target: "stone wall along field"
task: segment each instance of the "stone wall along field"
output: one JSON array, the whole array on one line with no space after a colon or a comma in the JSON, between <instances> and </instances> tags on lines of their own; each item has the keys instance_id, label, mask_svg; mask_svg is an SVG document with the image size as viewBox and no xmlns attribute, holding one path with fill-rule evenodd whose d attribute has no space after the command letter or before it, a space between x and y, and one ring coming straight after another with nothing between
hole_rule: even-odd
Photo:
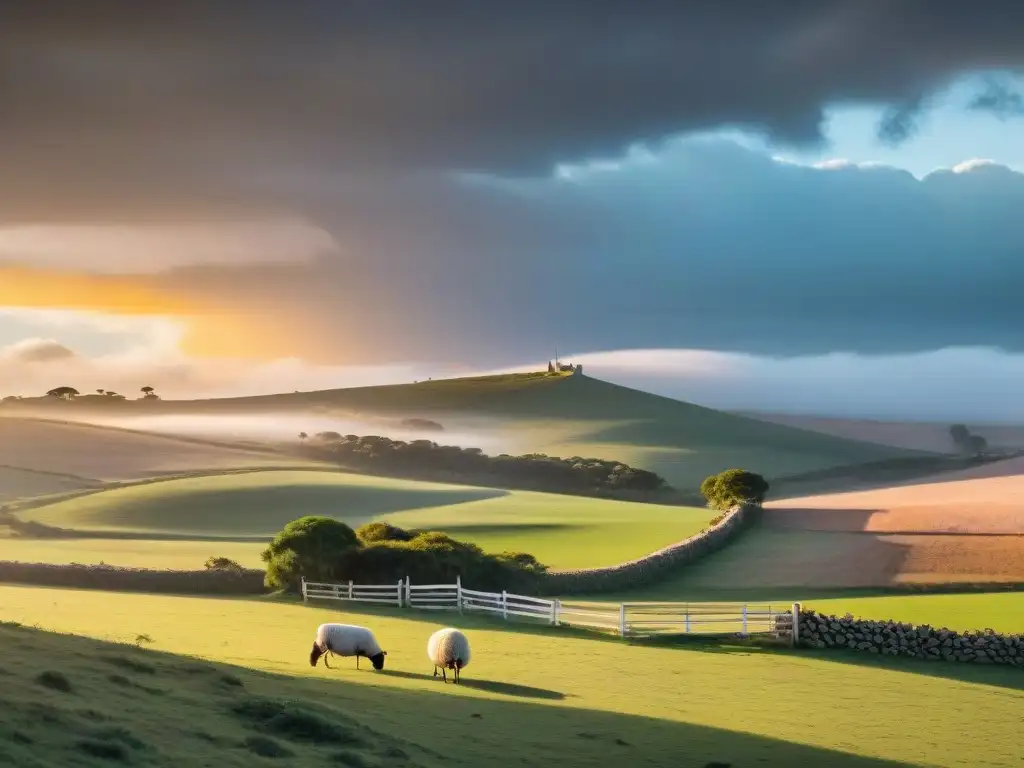
<instances>
[{"instance_id":1,"label":"stone wall along field","mask_svg":"<svg viewBox=\"0 0 1024 768\"><path fill-rule=\"evenodd\" d=\"M761 511L760 507L741 505L732 508L714 525L685 540L669 546L640 558L613 566L567 571L551 571L546 574L541 584L542 591L547 594L570 595L606 591L616 591L643 586L656 582L677 569L720 549L745 527L757 519Z\"/></svg>"},{"instance_id":2,"label":"stone wall along field","mask_svg":"<svg viewBox=\"0 0 1024 768\"><path fill-rule=\"evenodd\" d=\"M799 624L799 646L815 648L838 648L882 655L912 657L929 660L940 660L982 664L998 664L1024 667L1024 635L1007 635L988 630L961 633L950 629L888 621L855 620L852 616L839 617L820 614L810 610L801 610Z\"/></svg>"}]
</instances>

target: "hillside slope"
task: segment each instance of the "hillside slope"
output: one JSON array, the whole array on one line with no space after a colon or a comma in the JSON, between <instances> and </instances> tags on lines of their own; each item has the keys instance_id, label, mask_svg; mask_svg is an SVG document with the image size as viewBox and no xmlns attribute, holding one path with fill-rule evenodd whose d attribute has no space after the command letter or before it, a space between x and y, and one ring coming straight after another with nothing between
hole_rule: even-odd
<instances>
[{"instance_id":1,"label":"hillside slope","mask_svg":"<svg viewBox=\"0 0 1024 768\"><path fill-rule=\"evenodd\" d=\"M95 486L101 481L134 479L164 474L252 467L277 466L299 463L281 455L173 437L84 424L19 418L0 418L0 493L0 500Z\"/></svg>"},{"instance_id":2,"label":"hillside slope","mask_svg":"<svg viewBox=\"0 0 1024 768\"><path fill-rule=\"evenodd\" d=\"M867 443L755 420L608 383L588 376L549 376L538 374L513 374L498 376L443 380L406 384L211 400L110 403L103 409L105 417L115 413L143 415L168 414L277 416L281 414L308 414L311 422L334 416L340 419L377 416L426 417L442 422L449 434L457 432L459 441L478 439L492 446L497 441L503 452L592 457L618 460L661 473L673 486L694 490L706 475L738 465L774 478L816 470L915 455L903 449ZM87 418L88 410L77 403L49 402L47 408ZM426 435L444 443L445 433ZM367 424L366 429L383 428Z\"/></svg>"},{"instance_id":3,"label":"hillside slope","mask_svg":"<svg viewBox=\"0 0 1024 768\"><path fill-rule=\"evenodd\" d=\"M835 437L742 417L582 376L558 377L511 375L222 400L196 401L170 404L175 408L215 411L222 409L281 410L327 408L365 413L429 416L462 431L500 432L508 439L510 452L542 452L555 455L611 458L656 471L680 488L695 488L706 475L734 466L743 466L772 477L912 455L906 450Z\"/></svg>"}]
</instances>

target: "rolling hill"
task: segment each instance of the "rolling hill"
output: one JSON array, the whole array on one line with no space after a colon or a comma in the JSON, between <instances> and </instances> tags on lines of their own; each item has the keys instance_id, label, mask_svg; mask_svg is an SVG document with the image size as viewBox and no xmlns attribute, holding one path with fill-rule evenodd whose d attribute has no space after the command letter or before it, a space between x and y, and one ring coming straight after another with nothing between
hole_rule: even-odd
<instances>
[{"instance_id":1,"label":"rolling hill","mask_svg":"<svg viewBox=\"0 0 1024 768\"><path fill-rule=\"evenodd\" d=\"M263 544L289 522L304 515L329 515L355 526L380 518L406 528L441 530L493 552L526 551L553 568L568 568L612 565L645 554L685 538L705 527L713 514L711 510L389 479L331 471L271 470L171 479L114 488L17 511L17 518L89 536L77 539L0 539L0 559L60 562L104 562L117 565L166 564L183 568L198 568L208 556L227 556L257 568Z\"/></svg>"},{"instance_id":2,"label":"rolling hill","mask_svg":"<svg viewBox=\"0 0 1024 768\"><path fill-rule=\"evenodd\" d=\"M269 452L165 435L144 433L77 422L62 422L37 419L0 417L0 502L26 497L100 486L107 482L199 471L220 471L237 468L308 464Z\"/></svg>"},{"instance_id":3,"label":"rolling hill","mask_svg":"<svg viewBox=\"0 0 1024 768\"><path fill-rule=\"evenodd\" d=\"M511 374L407 384L212 400L106 403L101 410L105 417L164 414L276 416L282 414L306 414L311 418L428 417L442 423L448 433L463 441L478 439L509 453L541 453L614 459L657 472L678 488L694 490L705 476L736 465L759 472L771 479L810 471L921 455L904 449L867 443L747 418L619 386L586 376L549 376L541 374ZM75 403L49 402L48 409L86 418L92 411ZM444 442L445 433L428 435L435 441ZM384 431L380 426L365 427Z\"/></svg>"}]
</instances>

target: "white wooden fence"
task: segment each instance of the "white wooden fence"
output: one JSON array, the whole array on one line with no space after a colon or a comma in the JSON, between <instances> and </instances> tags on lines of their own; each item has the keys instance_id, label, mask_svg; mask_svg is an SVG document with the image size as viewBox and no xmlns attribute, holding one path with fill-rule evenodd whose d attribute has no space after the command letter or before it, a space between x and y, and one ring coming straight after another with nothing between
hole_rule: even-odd
<instances>
[{"instance_id":1,"label":"white wooden fence","mask_svg":"<svg viewBox=\"0 0 1024 768\"><path fill-rule=\"evenodd\" d=\"M328 584L302 581L303 601L323 599L373 603L427 610L454 610L499 615L506 620L513 618L530 619L555 626L571 626L609 632L622 636L691 635L727 636L771 636L796 642L794 628L798 628L799 604L692 603L674 602L638 602L620 603L550 600L502 592L496 593L473 590L463 587L459 577L454 584L412 585L408 578L389 585Z\"/></svg>"}]
</instances>

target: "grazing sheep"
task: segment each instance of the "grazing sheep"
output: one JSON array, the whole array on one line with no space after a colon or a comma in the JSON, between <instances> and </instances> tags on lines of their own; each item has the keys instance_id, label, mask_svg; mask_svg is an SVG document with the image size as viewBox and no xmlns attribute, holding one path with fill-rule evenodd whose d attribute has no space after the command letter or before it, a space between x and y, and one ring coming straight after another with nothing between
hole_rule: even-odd
<instances>
[{"instance_id":1,"label":"grazing sheep","mask_svg":"<svg viewBox=\"0 0 1024 768\"><path fill-rule=\"evenodd\" d=\"M470 663L470 646L467 637L459 630L452 628L444 628L432 634L428 641L427 648L428 656L434 665L434 677L437 677L439 667L444 681L447 682L446 669L454 669L454 683L459 683L460 670Z\"/></svg>"},{"instance_id":2,"label":"grazing sheep","mask_svg":"<svg viewBox=\"0 0 1024 768\"><path fill-rule=\"evenodd\" d=\"M310 664L315 667L320 657L324 656L324 665L330 668L326 654L331 653L344 657L355 656L357 669L359 668L359 657L364 656L370 660L375 670L383 669L386 655L370 630L364 627L337 623L327 623L319 626L310 656Z\"/></svg>"}]
</instances>

